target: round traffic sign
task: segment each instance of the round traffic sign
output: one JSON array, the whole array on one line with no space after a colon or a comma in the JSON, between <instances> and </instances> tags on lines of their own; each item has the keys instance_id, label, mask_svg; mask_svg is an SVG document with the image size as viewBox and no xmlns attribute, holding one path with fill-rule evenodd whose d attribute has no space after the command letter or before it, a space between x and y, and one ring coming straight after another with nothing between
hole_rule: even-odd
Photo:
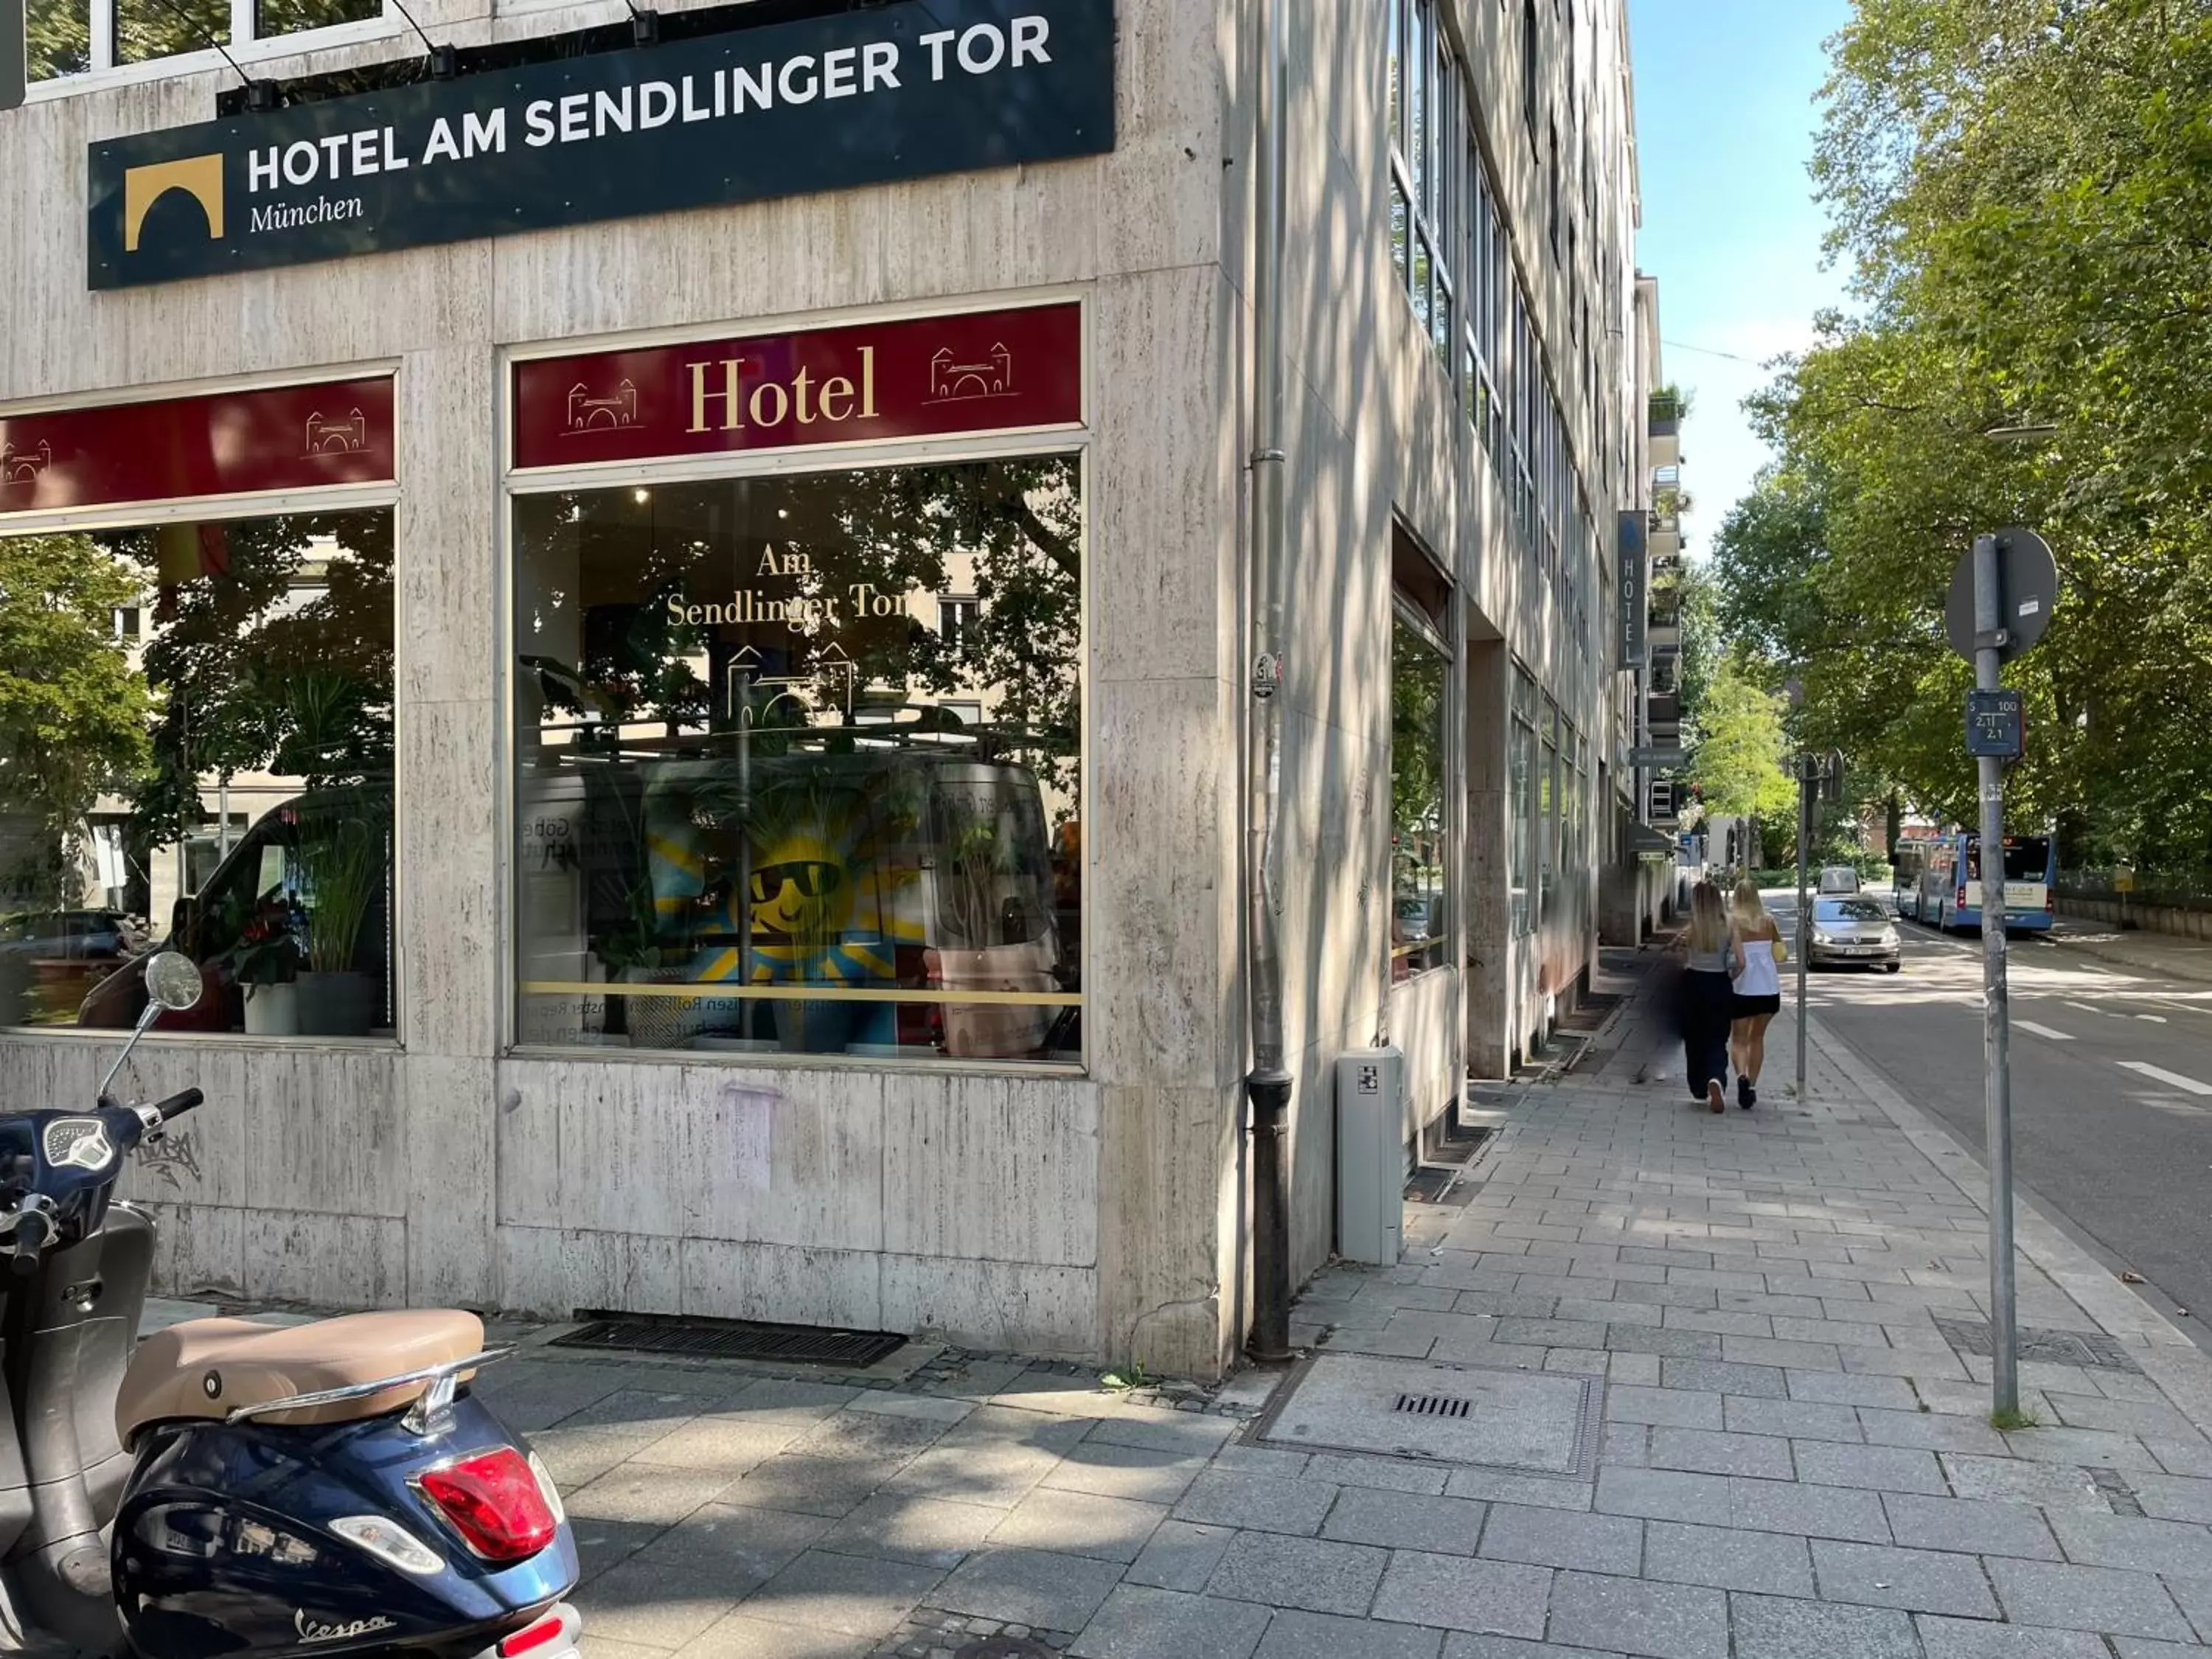
<instances>
[{"instance_id":1,"label":"round traffic sign","mask_svg":"<svg viewBox=\"0 0 2212 1659\"><path fill-rule=\"evenodd\" d=\"M2007 637L1998 648L2000 661L2009 661L2030 649L2042 636L2055 606L2058 587L2055 562L2048 544L2033 531L2016 526L1996 532L2000 626ZM1945 618L1949 641L1959 654L1972 663L1975 655L1973 553L1970 550L1954 567L1947 599Z\"/></svg>"}]
</instances>

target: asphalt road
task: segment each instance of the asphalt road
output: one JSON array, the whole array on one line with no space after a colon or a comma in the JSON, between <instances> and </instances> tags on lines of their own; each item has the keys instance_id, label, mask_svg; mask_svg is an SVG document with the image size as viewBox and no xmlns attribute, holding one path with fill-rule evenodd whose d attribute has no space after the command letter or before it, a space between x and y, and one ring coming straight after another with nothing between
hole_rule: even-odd
<instances>
[{"instance_id":1,"label":"asphalt road","mask_svg":"<svg viewBox=\"0 0 2212 1659\"><path fill-rule=\"evenodd\" d=\"M2043 1209L2100 1249L2113 1264L2142 1274L2150 1299L2165 1311L2191 1310L2181 1323L2212 1347L2212 987L2106 965L2051 940L2014 934L2009 949L2012 1103L2016 1179ZM1911 921L1900 921L1905 966L1899 974L1826 969L1809 976L1808 997L1814 1015L1907 1098L1942 1120L1978 1158L1984 1144L1981 943L1978 935L1946 938ZM1770 1089L1793 1063L1785 1044L1768 1054ZM1768 898L1794 941L1793 893ZM1785 1003L1794 993L1794 975L1785 968Z\"/></svg>"}]
</instances>

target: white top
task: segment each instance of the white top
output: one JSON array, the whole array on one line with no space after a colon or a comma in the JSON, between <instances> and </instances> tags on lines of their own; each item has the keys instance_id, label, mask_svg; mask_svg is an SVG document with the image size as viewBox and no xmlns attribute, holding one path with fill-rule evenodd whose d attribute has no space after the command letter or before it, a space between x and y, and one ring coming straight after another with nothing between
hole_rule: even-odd
<instances>
[{"instance_id":1,"label":"white top","mask_svg":"<svg viewBox=\"0 0 2212 1659\"><path fill-rule=\"evenodd\" d=\"M1735 992L1746 996L1763 996L1780 994L1779 971L1775 959L1773 941L1766 939L1744 939L1738 941L1744 958L1743 969L1732 978Z\"/></svg>"}]
</instances>

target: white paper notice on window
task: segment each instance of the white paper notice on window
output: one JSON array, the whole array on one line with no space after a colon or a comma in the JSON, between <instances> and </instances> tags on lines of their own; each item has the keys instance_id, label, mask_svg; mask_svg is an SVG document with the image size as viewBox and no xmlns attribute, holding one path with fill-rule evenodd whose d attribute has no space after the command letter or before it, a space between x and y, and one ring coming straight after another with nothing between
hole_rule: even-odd
<instances>
[{"instance_id":1,"label":"white paper notice on window","mask_svg":"<svg viewBox=\"0 0 2212 1659\"><path fill-rule=\"evenodd\" d=\"M740 1188L765 1191L772 1183L773 1116L785 1098L778 1091L733 1082L723 1085L717 1097L725 1127L725 1143L728 1161L726 1174Z\"/></svg>"}]
</instances>

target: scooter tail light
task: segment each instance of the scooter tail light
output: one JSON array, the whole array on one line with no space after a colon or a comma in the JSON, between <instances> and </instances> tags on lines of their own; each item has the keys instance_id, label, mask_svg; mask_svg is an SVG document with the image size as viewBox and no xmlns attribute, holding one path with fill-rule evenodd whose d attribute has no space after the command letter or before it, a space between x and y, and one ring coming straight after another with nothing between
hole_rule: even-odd
<instances>
[{"instance_id":1,"label":"scooter tail light","mask_svg":"<svg viewBox=\"0 0 2212 1659\"><path fill-rule=\"evenodd\" d=\"M567 1519L564 1505L553 1478L538 1454L532 1451L528 1457L528 1464L557 1526Z\"/></svg>"},{"instance_id":2,"label":"scooter tail light","mask_svg":"<svg viewBox=\"0 0 2212 1659\"><path fill-rule=\"evenodd\" d=\"M503 1638L495 1646L501 1659L518 1659L520 1656L546 1646L560 1637L563 1629L562 1619L558 1613L554 1613Z\"/></svg>"},{"instance_id":3,"label":"scooter tail light","mask_svg":"<svg viewBox=\"0 0 2212 1659\"><path fill-rule=\"evenodd\" d=\"M445 1570L445 1562L414 1534L382 1516L358 1516L337 1518L330 1523L331 1531L356 1547L399 1570L417 1576L433 1576Z\"/></svg>"},{"instance_id":4,"label":"scooter tail light","mask_svg":"<svg viewBox=\"0 0 2212 1659\"><path fill-rule=\"evenodd\" d=\"M552 1541L560 1525L532 1468L513 1447L502 1447L426 1472L416 1478L417 1486L479 1558L494 1562L514 1562L532 1556Z\"/></svg>"}]
</instances>

